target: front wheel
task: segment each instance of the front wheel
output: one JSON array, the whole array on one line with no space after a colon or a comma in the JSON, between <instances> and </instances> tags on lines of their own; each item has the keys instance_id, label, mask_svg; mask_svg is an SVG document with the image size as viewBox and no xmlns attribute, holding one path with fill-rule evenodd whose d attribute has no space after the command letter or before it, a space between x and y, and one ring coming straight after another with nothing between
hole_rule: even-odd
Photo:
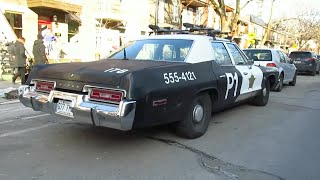
<instances>
[{"instance_id":1,"label":"front wheel","mask_svg":"<svg viewBox=\"0 0 320 180\"><path fill-rule=\"evenodd\" d=\"M176 125L176 133L180 136L185 138L194 139L204 135L209 125L209 123L211 119L211 114L212 110L211 105L211 100L209 95L207 94L200 94L195 98L190 106L185 118Z\"/></svg>"},{"instance_id":2,"label":"front wheel","mask_svg":"<svg viewBox=\"0 0 320 180\"><path fill-rule=\"evenodd\" d=\"M265 83L263 88L252 101L252 105L253 104L257 106L264 106L268 104L270 91L270 83L268 79L264 81L266 82Z\"/></svg>"}]
</instances>

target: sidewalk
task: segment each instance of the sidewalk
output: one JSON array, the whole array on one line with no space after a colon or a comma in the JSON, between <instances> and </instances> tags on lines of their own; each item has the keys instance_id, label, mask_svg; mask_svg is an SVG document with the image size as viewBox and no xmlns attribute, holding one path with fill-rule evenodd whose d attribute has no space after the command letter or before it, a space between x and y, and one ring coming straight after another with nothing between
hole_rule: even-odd
<instances>
[{"instance_id":1,"label":"sidewalk","mask_svg":"<svg viewBox=\"0 0 320 180\"><path fill-rule=\"evenodd\" d=\"M9 90L13 90L18 89L18 88L20 84L20 83L13 84L10 80L9 82L6 77L5 79L7 80L2 80L0 78L0 104L5 103L9 101L12 101L16 99L7 99L3 97L3 93Z\"/></svg>"}]
</instances>

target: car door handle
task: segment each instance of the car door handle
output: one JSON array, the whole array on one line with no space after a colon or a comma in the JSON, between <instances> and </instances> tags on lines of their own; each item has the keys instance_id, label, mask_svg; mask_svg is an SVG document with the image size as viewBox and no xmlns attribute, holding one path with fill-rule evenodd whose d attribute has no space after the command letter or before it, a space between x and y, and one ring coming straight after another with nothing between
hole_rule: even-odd
<instances>
[{"instance_id":1,"label":"car door handle","mask_svg":"<svg viewBox=\"0 0 320 180\"><path fill-rule=\"evenodd\" d=\"M248 73L246 72L242 73L245 75L248 75Z\"/></svg>"},{"instance_id":2,"label":"car door handle","mask_svg":"<svg viewBox=\"0 0 320 180\"><path fill-rule=\"evenodd\" d=\"M221 75L220 78L222 78L226 77L226 75Z\"/></svg>"}]
</instances>

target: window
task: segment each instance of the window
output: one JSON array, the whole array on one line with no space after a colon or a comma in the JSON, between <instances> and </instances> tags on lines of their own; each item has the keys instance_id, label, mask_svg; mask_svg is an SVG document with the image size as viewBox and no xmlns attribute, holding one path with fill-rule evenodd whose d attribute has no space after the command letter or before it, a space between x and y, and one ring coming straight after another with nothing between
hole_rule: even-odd
<instances>
[{"instance_id":1,"label":"window","mask_svg":"<svg viewBox=\"0 0 320 180\"><path fill-rule=\"evenodd\" d=\"M214 51L214 56L215 54L214 60L218 63L216 64L223 65L232 65L232 62L228 53L225 46L224 47L223 43L219 42L213 42L212 45L212 47Z\"/></svg>"},{"instance_id":2,"label":"window","mask_svg":"<svg viewBox=\"0 0 320 180\"><path fill-rule=\"evenodd\" d=\"M7 12L6 11L5 16L7 19L9 23L13 29L17 37L22 37L22 14L13 13L9 12Z\"/></svg>"},{"instance_id":3,"label":"window","mask_svg":"<svg viewBox=\"0 0 320 180\"><path fill-rule=\"evenodd\" d=\"M249 59L251 60L251 59L255 61L272 61L272 54L270 50L243 50Z\"/></svg>"},{"instance_id":4,"label":"window","mask_svg":"<svg viewBox=\"0 0 320 180\"><path fill-rule=\"evenodd\" d=\"M144 60L149 59L154 59L155 49L156 51L157 46L154 44L144 44L141 50L136 57L138 59Z\"/></svg>"},{"instance_id":5,"label":"window","mask_svg":"<svg viewBox=\"0 0 320 180\"><path fill-rule=\"evenodd\" d=\"M168 61L179 61L183 62L187 56L190 51L193 42L192 40L172 39L148 39L142 40L134 41L126 45L125 48L121 49L110 56L109 58L114 59L124 59L124 55L126 55L126 58L132 60L145 60Z\"/></svg>"},{"instance_id":6,"label":"window","mask_svg":"<svg viewBox=\"0 0 320 180\"><path fill-rule=\"evenodd\" d=\"M200 9L198 8L197 7L196 14L196 24L199 25L201 24L201 15L202 13Z\"/></svg>"},{"instance_id":7,"label":"window","mask_svg":"<svg viewBox=\"0 0 320 180\"><path fill-rule=\"evenodd\" d=\"M164 23L165 21L165 1L163 0L159 0L158 11L158 22L160 23Z\"/></svg>"},{"instance_id":8,"label":"window","mask_svg":"<svg viewBox=\"0 0 320 180\"><path fill-rule=\"evenodd\" d=\"M239 49L233 44L228 43L227 45L234 60L236 65L245 65L247 64L245 58L241 53Z\"/></svg>"},{"instance_id":9,"label":"window","mask_svg":"<svg viewBox=\"0 0 320 180\"><path fill-rule=\"evenodd\" d=\"M193 24L194 22L194 13L193 15L194 11L193 8L188 8L188 22Z\"/></svg>"},{"instance_id":10,"label":"window","mask_svg":"<svg viewBox=\"0 0 320 180\"><path fill-rule=\"evenodd\" d=\"M295 58L293 59L300 58L311 58L312 57L312 53L308 52L304 52L300 51L302 52L296 51L295 52L291 52L289 56L291 58Z\"/></svg>"},{"instance_id":11,"label":"window","mask_svg":"<svg viewBox=\"0 0 320 180\"><path fill-rule=\"evenodd\" d=\"M283 54L281 53L283 52L277 51L278 54L280 58L280 62L285 63L286 63L286 60Z\"/></svg>"},{"instance_id":12,"label":"window","mask_svg":"<svg viewBox=\"0 0 320 180\"><path fill-rule=\"evenodd\" d=\"M177 0L173 0L173 22L179 22L179 8Z\"/></svg>"},{"instance_id":13,"label":"window","mask_svg":"<svg viewBox=\"0 0 320 180\"><path fill-rule=\"evenodd\" d=\"M290 61L289 57L284 53L285 52L280 51L283 55L286 61L286 63L289 63Z\"/></svg>"}]
</instances>

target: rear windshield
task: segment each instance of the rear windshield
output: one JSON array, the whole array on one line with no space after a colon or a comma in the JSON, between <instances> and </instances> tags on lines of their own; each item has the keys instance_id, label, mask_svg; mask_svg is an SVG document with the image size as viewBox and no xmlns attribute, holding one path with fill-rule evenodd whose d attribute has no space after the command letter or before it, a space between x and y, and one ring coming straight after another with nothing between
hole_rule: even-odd
<instances>
[{"instance_id":1,"label":"rear windshield","mask_svg":"<svg viewBox=\"0 0 320 180\"><path fill-rule=\"evenodd\" d=\"M134 41L128 44L123 48L106 58L117 59L142 60L166 61L179 61L183 62L186 58L190 51L191 47L193 43L193 40L171 39L149 39L145 40L140 40Z\"/></svg>"},{"instance_id":2,"label":"rear windshield","mask_svg":"<svg viewBox=\"0 0 320 180\"><path fill-rule=\"evenodd\" d=\"M272 61L272 54L270 50L244 50L245 53L251 61L252 58L252 60L257 61Z\"/></svg>"},{"instance_id":3,"label":"rear windshield","mask_svg":"<svg viewBox=\"0 0 320 180\"><path fill-rule=\"evenodd\" d=\"M289 56L291 58L311 58L312 57L312 53L308 52L291 52Z\"/></svg>"}]
</instances>

